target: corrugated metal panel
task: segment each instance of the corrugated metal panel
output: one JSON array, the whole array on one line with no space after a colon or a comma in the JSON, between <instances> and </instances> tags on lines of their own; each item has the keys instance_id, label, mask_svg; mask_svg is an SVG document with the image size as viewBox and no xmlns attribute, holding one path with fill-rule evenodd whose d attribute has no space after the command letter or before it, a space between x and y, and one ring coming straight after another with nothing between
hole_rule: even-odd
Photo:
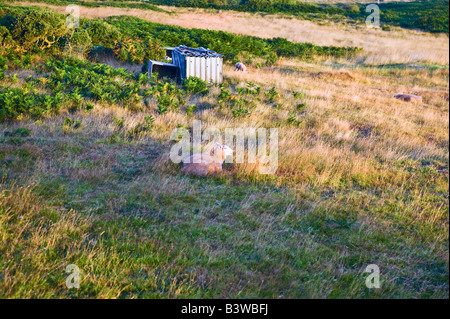
<instances>
[{"instance_id":1,"label":"corrugated metal panel","mask_svg":"<svg viewBox=\"0 0 450 319\"><path fill-rule=\"evenodd\" d=\"M211 59L206 59L206 75L205 79L208 83L211 79Z\"/></svg>"},{"instance_id":2,"label":"corrugated metal panel","mask_svg":"<svg viewBox=\"0 0 450 319\"><path fill-rule=\"evenodd\" d=\"M220 73L220 69L219 62L220 58L215 58L215 62L214 60L216 70L215 81L215 83L219 83Z\"/></svg>"},{"instance_id":3,"label":"corrugated metal panel","mask_svg":"<svg viewBox=\"0 0 450 319\"><path fill-rule=\"evenodd\" d=\"M190 74L191 76L195 76L196 66L195 67L196 63L196 59L195 57L191 57L190 60L191 61L190 65L191 69Z\"/></svg>"},{"instance_id":4,"label":"corrugated metal panel","mask_svg":"<svg viewBox=\"0 0 450 319\"><path fill-rule=\"evenodd\" d=\"M187 78L193 75L193 61L192 57L186 57L186 78Z\"/></svg>"},{"instance_id":5,"label":"corrugated metal panel","mask_svg":"<svg viewBox=\"0 0 450 319\"><path fill-rule=\"evenodd\" d=\"M194 58L195 60L195 76L201 78L200 68L201 66L201 59L203 58L199 57Z\"/></svg>"},{"instance_id":6,"label":"corrugated metal panel","mask_svg":"<svg viewBox=\"0 0 450 319\"><path fill-rule=\"evenodd\" d=\"M218 58L218 79L217 83L221 84L223 81L223 60L222 58Z\"/></svg>"},{"instance_id":7,"label":"corrugated metal panel","mask_svg":"<svg viewBox=\"0 0 450 319\"><path fill-rule=\"evenodd\" d=\"M214 63L214 59L212 58L210 59L209 60L209 65L210 77L209 81L212 82L214 81L214 67L213 69Z\"/></svg>"},{"instance_id":8,"label":"corrugated metal panel","mask_svg":"<svg viewBox=\"0 0 450 319\"><path fill-rule=\"evenodd\" d=\"M216 66L216 58L212 58L211 61L211 82L216 83L216 72L217 74L216 69L217 69Z\"/></svg>"},{"instance_id":9,"label":"corrugated metal panel","mask_svg":"<svg viewBox=\"0 0 450 319\"><path fill-rule=\"evenodd\" d=\"M207 79L206 78L206 58L200 58L200 69L201 67L200 78L203 80Z\"/></svg>"},{"instance_id":10,"label":"corrugated metal panel","mask_svg":"<svg viewBox=\"0 0 450 319\"><path fill-rule=\"evenodd\" d=\"M214 75L215 71L214 64L214 58L210 58L209 61L210 59L210 81L213 82L214 82Z\"/></svg>"},{"instance_id":11,"label":"corrugated metal panel","mask_svg":"<svg viewBox=\"0 0 450 319\"><path fill-rule=\"evenodd\" d=\"M191 76L197 76L196 73L197 66L196 68L197 62L196 57L192 57L191 60L192 61Z\"/></svg>"}]
</instances>

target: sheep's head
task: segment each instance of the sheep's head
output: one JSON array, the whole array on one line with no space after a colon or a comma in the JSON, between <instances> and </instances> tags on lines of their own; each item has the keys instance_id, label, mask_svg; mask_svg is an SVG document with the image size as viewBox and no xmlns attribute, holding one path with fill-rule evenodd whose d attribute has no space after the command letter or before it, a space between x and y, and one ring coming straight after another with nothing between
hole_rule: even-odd
<instances>
[{"instance_id":1,"label":"sheep's head","mask_svg":"<svg viewBox=\"0 0 450 319\"><path fill-rule=\"evenodd\" d=\"M225 157L234 155L233 154L233 150L231 148L226 145L222 145L222 149L224 156Z\"/></svg>"},{"instance_id":2,"label":"sheep's head","mask_svg":"<svg viewBox=\"0 0 450 319\"><path fill-rule=\"evenodd\" d=\"M219 143L216 143L216 147L211 151L211 154L221 154L223 160L228 156L232 156L233 154L233 150L229 147L227 145L223 145Z\"/></svg>"}]
</instances>

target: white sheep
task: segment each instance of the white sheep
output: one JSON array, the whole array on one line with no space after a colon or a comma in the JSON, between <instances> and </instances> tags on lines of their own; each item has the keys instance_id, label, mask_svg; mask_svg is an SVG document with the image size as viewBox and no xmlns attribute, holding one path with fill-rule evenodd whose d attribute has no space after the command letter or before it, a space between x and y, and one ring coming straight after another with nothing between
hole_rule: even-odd
<instances>
[{"instance_id":1,"label":"white sheep","mask_svg":"<svg viewBox=\"0 0 450 319\"><path fill-rule=\"evenodd\" d=\"M198 153L190 156L188 161L183 161L183 165L182 170L184 173L189 174L200 176L204 176L218 172L222 171L222 165L226 157L233 155L233 150L226 145L222 145L217 142L215 148L211 152L207 153Z\"/></svg>"}]
</instances>

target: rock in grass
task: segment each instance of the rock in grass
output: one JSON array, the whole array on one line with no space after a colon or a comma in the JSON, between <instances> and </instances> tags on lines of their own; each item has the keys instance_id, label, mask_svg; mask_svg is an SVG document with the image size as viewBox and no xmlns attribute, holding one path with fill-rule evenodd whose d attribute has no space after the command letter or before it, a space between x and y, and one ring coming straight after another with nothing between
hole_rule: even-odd
<instances>
[{"instance_id":1,"label":"rock in grass","mask_svg":"<svg viewBox=\"0 0 450 319\"><path fill-rule=\"evenodd\" d=\"M406 102L422 102L422 97L417 95L409 94L398 94L393 97L396 98Z\"/></svg>"}]
</instances>

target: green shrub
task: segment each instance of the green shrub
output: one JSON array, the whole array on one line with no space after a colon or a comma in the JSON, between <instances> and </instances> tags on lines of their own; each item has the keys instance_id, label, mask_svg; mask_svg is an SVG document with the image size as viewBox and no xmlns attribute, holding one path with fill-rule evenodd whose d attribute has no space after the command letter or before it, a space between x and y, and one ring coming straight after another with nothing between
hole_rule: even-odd
<instances>
[{"instance_id":1,"label":"green shrub","mask_svg":"<svg viewBox=\"0 0 450 319\"><path fill-rule=\"evenodd\" d=\"M161 115L169 111L169 109L166 105L162 104L158 104L157 107L157 112L160 116Z\"/></svg>"},{"instance_id":2,"label":"green shrub","mask_svg":"<svg viewBox=\"0 0 450 319\"><path fill-rule=\"evenodd\" d=\"M0 122L16 119L25 116L29 116L32 118L40 118L45 114L49 115L58 113L60 105L61 105L60 96L53 96L39 93L34 90L29 92L27 89L15 88L0 88Z\"/></svg>"},{"instance_id":3,"label":"green shrub","mask_svg":"<svg viewBox=\"0 0 450 319\"><path fill-rule=\"evenodd\" d=\"M131 139L135 138L140 137L146 132L148 132L152 130L153 129L153 125L154 119L153 115L149 115L144 117L144 121L143 123L139 123L133 128L128 132L128 138Z\"/></svg>"},{"instance_id":4,"label":"green shrub","mask_svg":"<svg viewBox=\"0 0 450 319\"><path fill-rule=\"evenodd\" d=\"M14 46L15 44L15 42L12 37L9 30L4 26L2 25L0 25L0 53ZM3 20L4 23L4 17L0 20L0 24L1 24ZM1 64L1 60L0 62Z\"/></svg>"},{"instance_id":5,"label":"green shrub","mask_svg":"<svg viewBox=\"0 0 450 319\"><path fill-rule=\"evenodd\" d=\"M276 87L272 87L269 91L265 92L265 95L270 103L274 103L275 99L279 97L280 96L276 89Z\"/></svg>"},{"instance_id":6,"label":"green shrub","mask_svg":"<svg viewBox=\"0 0 450 319\"><path fill-rule=\"evenodd\" d=\"M187 107L186 108L186 114L189 115L193 114L193 113L197 108L198 107L194 104L191 105Z\"/></svg>"},{"instance_id":7,"label":"green shrub","mask_svg":"<svg viewBox=\"0 0 450 319\"><path fill-rule=\"evenodd\" d=\"M218 97L220 103L224 102L230 99L231 95L231 91L226 89L225 86L222 85L220 88L221 92Z\"/></svg>"},{"instance_id":8,"label":"green shrub","mask_svg":"<svg viewBox=\"0 0 450 319\"><path fill-rule=\"evenodd\" d=\"M14 73L10 78L11 83L12 83L14 84L18 82L19 80L16 73Z\"/></svg>"},{"instance_id":9,"label":"green shrub","mask_svg":"<svg viewBox=\"0 0 450 319\"><path fill-rule=\"evenodd\" d=\"M124 124L124 118L116 119L118 118L113 118L113 121L114 123L117 127L118 128L120 129L123 128Z\"/></svg>"},{"instance_id":10,"label":"green shrub","mask_svg":"<svg viewBox=\"0 0 450 319\"><path fill-rule=\"evenodd\" d=\"M92 40L87 30L83 29L77 29L77 30L67 37L66 42L70 50L81 50L83 54L89 51L92 45Z\"/></svg>"},{"instance_id":11,"label":"green shrub","mask_svg":"<svg viewBox=\"0 0 450 319\"><path fill-rule=\"evenodd\" d=\"M305 98L305 94L301 92L292 91L292 93L294 97L294 98L298 99L302 99Z\"/></svg>"},{"instance_id":12,"label":"green shrub","mask_svg":"<svg viewBox=\"0 0 450 319\"><path fill-rule=\"evenodd\" d=\"M26 137L31 135L31 130L28 128L22 127L24 128L19 128L15 130L12 132L6 131L4 134L5 138L6 136L17 137Z\"/></svg>"},{"instance_id":13,"label":"green shrub","mask_svg":"<svg viewBox=\"0 0 450 319\"><path fill-rule=\"evenodd\" d=\"M296 110L298 111L302 111L306 105L306 104L307 103L303 102L296 105Z\"/></svg>"},{"instance_id":14,"label":"green shrub","mask_svg":"<svg viewBox=\"0 0 450 319\"><path fill-rule=\"evenodd\" d=\"M100 20L92 20L84 26L87 33L91 40L93 45L100 45L106 48L114 49L117 43L121 41L122 35L119 30L115 27Z\"/></svg>"},{"instance_id":15,"label":"green shrub","mask_svg":"<svg viewBox=\"0 0 450 319\"><path fill-rule=\"evenodd\" d=\"M14 15L3 16L0 20L0 25L6 27L10 34L9 39L15 42L17 45L16 49L21 50L25 52L30 51L35 48L43 49L47 49L56 44L59 39L66 35L69 30L66 26L65 21L62 15L47 10L37 9L32 9L20 11L16 11Z\"/></svg>"},{"instance_id":16,"label":"green shrub","mask_svg":"<svg viewBox=\"0 0 450 319\"><path fill-rule=\"evenodd\" d=\"M85 109L86 112L88 112L94 109L94 104L90 103L91 102L86 102Z\"/></svg>"},{"instance_id":17,"label":"green shrub","mask_svg":"<svg viewBox=\"0 0 450 319\"><path fill-rule=\"evenodd\" d=\"M73 118L68 117L64 119L63 126L66 130L70 128L77 129L81 127L82 123L82 121L80 119L76 120L71 119Z\"/></svg>"},{"instance_id":18,"label":"green shrub","mask_svg":"<svg viewBox=\"0 0 450 319\"><path fill-rule=\"evenodd\" d=\"M260 93L261 89L261 87L257 86L257 85L250 81L248 81L247 84L247 86L245 90L246 93L252 95L258 95Z\"/></svg>"},{"instance_id":19,"label":"green shrub","mask_svg":"<svg viewBox=\"0 0 450 319\"><path fill-rule=\"evenodd\" d=\"M293 115L290 115L287 119L287 123L292 125L299 126L300 122L296 117L296 116L292 114Z\"/></svg>"},{"instance_id":20,"label":"green shrub","mask_svg":"<svg viewBox=\"0 0 450 319\"><path fill-rule=\"evenodd\" d=\"M81 127L82 122L79 118L78 121L77 119L73 125L73 128L77 129L77 128Z\"/></svg>"},{"instance_id":21,"label":"green shrub","mask_svg":"<svg viewBox=\"0 0 450 319\"><path fill-rule=\"evenodd\" d=\"M191 77L189 77L183 81L183 87L186 91L187 93L194 94L200 94L204 95L208 93L209 91L208 87L207 86L207 82L197 77L189 76Z\"/></svg>"},{"instance_id":22,"label":"green shrub","mask_svg":"<svg viewBox=\"0 0 450 319\"><path fill-rule=\"evenodd\" d=\"M72 118L68 117L64 119L63 126L67 126L67 127L72 125L74 122Z\"/></svg>"},{"instance_id":23,"label":"green shrub","mask_svg":"<svg viewBox=\"0 0 450 319\"><path fill-rule=\"evenodd\" d=\"M8 68L8 60L4 57L0 56L0 71L6 71Z\"/></svg>"},{"instance_id":24,"label":"green shrub","mask_svg":"<svg viewBox=\"0 0 450 319\"><path fill-rule=\"evenodd\" d=\"M139 83L135 81L134 76L123 69L116 69L104 64L95 64L80 60L69 58L61 60L50 59L45 62L45 71L51 74L43 79L44 86L54 93L68 91L67 98L68 104L71 110L80 109L83 103L83 100L88 98L103 103L119 103L127 107L134 109L138 109L143 105L142 94Z\"/></svg>"},{"instance_id":25,"label":"green shrub","mask_svg":"<svg viewBox=\"0 0 450 319\"><path fill-rule=\"evenodd\" d=\"M240 108L238 109L232 109L232 113L235 118L242 116L248 115L249 113L248 109L246 108Z\"/></svg>"}]
</instances>

